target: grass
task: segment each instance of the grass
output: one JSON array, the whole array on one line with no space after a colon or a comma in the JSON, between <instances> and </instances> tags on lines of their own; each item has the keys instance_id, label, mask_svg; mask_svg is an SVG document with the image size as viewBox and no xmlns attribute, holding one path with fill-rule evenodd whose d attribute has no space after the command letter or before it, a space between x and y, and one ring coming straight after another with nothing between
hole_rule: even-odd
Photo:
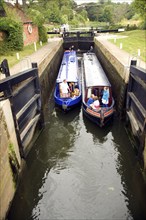
<instances>
[{"instance_id":1,"label":"grass","mask_svg":"<svg viewBox=\"0 0 146 220\"><path fill-rule=\"evenodd\" d=\"M126 38L122 38L116 39L116 43L114 39L110 39L109 41L115 44L119 47L120 47L120 43L122 43L122 49L135 57L139 56L138 55L138 51L140 48L140 59L146 62L146 30L135 30L133 31L129 31L116 34L118 36L127 36Z\"/></svg>"},{"instance_id":2,"label":"grass","mask_svg":"<svg viewBox=\"0 0 146 220\"><path fill-rule=\"evenodd\" d=\"M8 61L9 68L10 67L11 67L18 63L21 60L30 55L34 53L35 51L34 44L27 46L24 47L23 51L18 51L20 52L16 51L12 52L12 50L9 54L1 56L0 57L0 63L5 59L9 60ZM38 43L36 45L37 50L41 48L43 46L46 44L42 44L42 46ZM19 54L20 59L18 61L16 53L20 53Z\"/></svg>"},{"instance_id":3,"label":"grass","mask_svg":"<svg viewBox=\"0 0 146 220\"><path fill-rule=\"evenodd\" d=\"M111 39L110 41L120 47L120 43L122 43L122 49L126 51L134 56L137 56L138 54L138 49L140 49L140 59L146 62L146 31L144 30L133 30L135 31L130 31L119 33L118 33L115 35L122 36L128 36L125 38L116 39L116 42L114 42L114 39ZM11 67L18 63L21 60L35 52L34 48L34 44L24 47L24 50L19 52L20 60L18 60L16 54L19 51L11 52L4 56L0 56L0 63L5 59L9 60L8 61L9 67ZM38 42L37 45L37 49L41 48L41 46Z\"/></svg>"}]
</instances>

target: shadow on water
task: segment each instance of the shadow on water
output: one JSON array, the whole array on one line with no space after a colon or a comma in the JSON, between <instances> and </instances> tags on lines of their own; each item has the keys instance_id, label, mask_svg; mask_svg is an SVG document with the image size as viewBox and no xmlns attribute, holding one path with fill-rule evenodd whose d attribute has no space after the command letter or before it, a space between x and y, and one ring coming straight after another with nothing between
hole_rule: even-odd
<instances>
[{"instance_id":1,"label":"shadow on water","mask_svg":"<svg viewBox=\"0 0 146 220\"><path fill-rule=\"evenodd\" d=\"M116 117L114 121L108 125L108 126L101 129L91 122L83 115L83 119L86 130L87 133L91 133L93 138L93 142L95 143L99 143L103 144L107 141L105 140L110 140L109 136L112 135L112 141L109 145L109 147L114 143L115 152L118 152L116 162L116 169L119 174L121 177L121 183L123 187L123 188L122 192L125 197L125 203L129 211L129 214L128 219L142 220L146 220L146 184L144 180L142 175L142 171L136 154L135 155L135 150L132 146L130 139L128 139L124 122L121 121ZM100 146L103 147L103 145Z\"/></svg>"},{"instance_id":2,"label":"shadow on water","mask_svg":"<svg viewBox=\"0 0 146 220\"><path fill-rule=\"evenodd\" d=\"M54 220L91 219L97 220L101 219L105 220L118 219L129 219L142 220L146 219L146 212L145 208L146 200L146 186L143 180L138 162L134 151L128 138L124 127L124 123L115 118L113 122L106 127L101 129L85 117L82 112L81 108L77 108L66 114L57 109L50 106L46 108L45 117L45 128L36 142L28 156L26 162L26 166L8 216L9 220L19 219L23 220L36 219Z\"/></svg>"},{"instance_id":3,"label":"shadow on water","mask_svg":"<svg viewBox=\"0 0 146 220\"><path fill-rule=\"evenodd\" d=\"M33 219L37 219L37 215L33 216L32 210L39 202L43 196L45 192L41 193L39 191L45 182L48 175L51 169L55 169L56 165L58 171L66 168L58 162L64 160L72 150L70 150L74 142L74 137L78 135L79 129L78 131L78 126L79 114L81 110L80 108L75 109L70 113L64 114L60 109L54 110L49 105L49 108L46 108L45 117L45 128L38 139L30 152L27 157L26 162L26 166L23 172L23 175L21 179L9 212L7 219L19 219L24 220Z\"/></svg>"},{"instance_id":4,"label":"shadow on water","mask_svg":"<svg viewBox=\"0 0 146 220\"><path fill-rule=\"evenodd\" d=\"M87 133L91 133L92 134L94 143L99 142L102 144L102 142L103 144L107 135L111 130L113 123L114 122L109 123L106 127L101 128L96 125L96 124L92 122L83 114L83 120L86 130Z\"/></svg>"}]
</instances>

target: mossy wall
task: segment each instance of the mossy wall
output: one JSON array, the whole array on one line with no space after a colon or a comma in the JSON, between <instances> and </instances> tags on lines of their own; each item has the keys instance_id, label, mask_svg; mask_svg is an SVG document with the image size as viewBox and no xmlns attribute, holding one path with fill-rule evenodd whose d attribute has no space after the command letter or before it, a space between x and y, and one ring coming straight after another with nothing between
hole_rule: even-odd
<instances>
[{"instance_id":1,"label":"mossy wall","mask_svg":"<svg viewBox=\"0 0 146 220\"><path fill-rule=\"evenodd\" d=\"M48 102L50 95L53 90L53 86L55 85L55 81L58 74L59 68L60 68L60 64L62 59L63 51L62 42L58 45L59 47L52 51L51 54L48 54L41 64L38 68L39 68L40 81L42 97L43 106L45 106Z\"/></svg>"},{"instance_id":2,"label":"mossy wall","mask_svg":"<svg viewBox=\"0 0 146 220\"><path fill-rule=\"evenodd\" d=\"M0 162L1 160L0 169L0 219L4 219L10 203L13 198L15 191L16 183L14 179L12 168L10 162L13 157L11 159L10 156L10 152L9 148L11 135L9 134L6 122L5 117L1 109L0 110Z\"/></svg>"}]
</instances>

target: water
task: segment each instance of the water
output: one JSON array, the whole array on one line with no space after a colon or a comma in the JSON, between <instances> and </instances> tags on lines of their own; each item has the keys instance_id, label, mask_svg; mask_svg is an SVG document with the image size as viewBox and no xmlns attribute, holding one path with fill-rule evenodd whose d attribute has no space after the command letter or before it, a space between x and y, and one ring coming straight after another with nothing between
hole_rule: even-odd
<instances>
[{"instance_id":1,"label":"water","mask_svg":"<svg viewBox=\"0 0 146 220\"><path fill-rule=\"evenodd\" d=\"M113 219L117 220L146 219L146 186L143 180L137 158L124 128L124 124L115 117L113 122L110 126L101 129L91 122L84 116L80 107L66 114L50 105L46 110L46 125L44 129L27 158L26 163L26 167L21 181L8 216L8 220L31 220L35 219L40 220L80 220L84 219L109 220Z\"/></svg>"}]
</instances>

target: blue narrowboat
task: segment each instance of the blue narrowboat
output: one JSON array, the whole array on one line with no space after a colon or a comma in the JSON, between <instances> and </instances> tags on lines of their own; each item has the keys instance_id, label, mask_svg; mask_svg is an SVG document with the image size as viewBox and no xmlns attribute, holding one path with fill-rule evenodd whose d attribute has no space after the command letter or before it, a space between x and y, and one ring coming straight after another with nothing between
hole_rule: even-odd
<instances>
[{"instance_id":1,"label":"blue narrowboat","mask_svg":"<svg viewBox=\"0 0 146 220\"><path fill-rule=\"evenodd\" d=\"M63 57L59 71L56 81L56 84L54 94L55 104L60 107L61 107L62 110L67 111L71 109L80 104L82 99L81 90L81 81L78 70L78 60L77 56L76 51L72 51L69 50L65 51ZM65 88L63 87L67 88L69 90L65 93L61 90ZM66 84L64 87L64 81Z\"/></svg>"},{"instance_id":2,"label":"blue narrowboat","mask_svg":"<svg viewBox=\"0 0 146 220\"><path fill-rule=\"evenodd\" d=\"M112 96L112 90L111 85L99 61L97 58L95 53L92 53L88 52L83 54L83 61L82 82L82 106L83 112L90 120L98 125L98 126L102 127L106 125L111 119L113 115L114 111L114 100Z\"/></svg>"}]
</instances>

